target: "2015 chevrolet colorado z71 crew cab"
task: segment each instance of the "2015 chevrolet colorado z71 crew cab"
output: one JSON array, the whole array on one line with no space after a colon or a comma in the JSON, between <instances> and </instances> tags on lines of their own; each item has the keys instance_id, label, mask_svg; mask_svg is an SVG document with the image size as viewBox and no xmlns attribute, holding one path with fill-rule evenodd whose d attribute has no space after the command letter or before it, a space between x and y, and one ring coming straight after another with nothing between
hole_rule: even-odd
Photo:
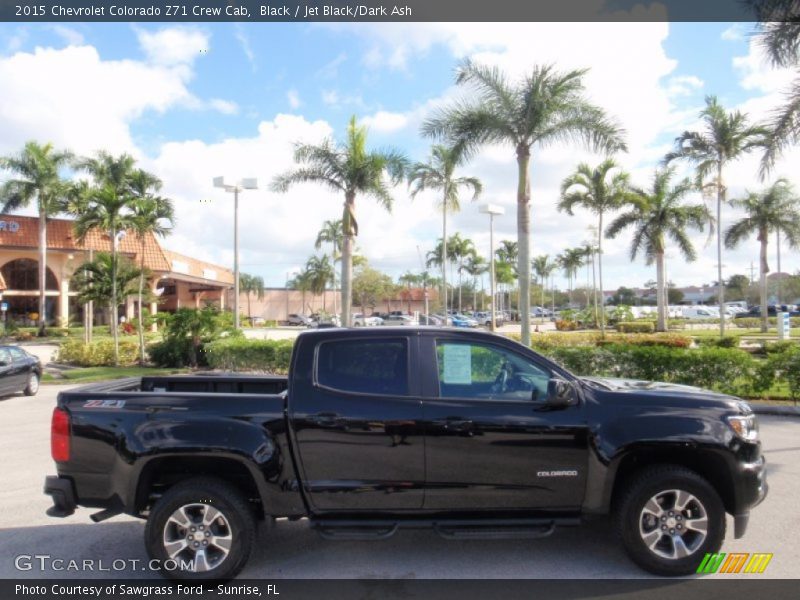
<instances>
[{"instance_id":1,"label":"2015 chevrolet colorado z71 crew cab","mask_svg":"<svg viewBox=\"0 0 800 600\"><path fill-rule=\"evenodd\" d=\"M748 405L736 398L685 386L577 377L515 341L476 331L403 327L317 330L300 334L295 344L288 377L222 375L147 377L84 387L60 393L52 422L52 452L59 476L46 478L45 492L53 497L52 517L72 514L78 505L103 509L91 517L97 521L122 513L146 518L146 547L152 558L178 560L188 568L171 572L171 577L224 579L235 576L245 565L254 543L257 519L304 518L325 537L385 538L401 527L431 527L448 538L544 536L560 525L574 525L593 515L614 515L627 553L638 565L656 574L691 574L707 552L717 552L725 536L725 513L733 514L736 538L744 534L750 509L764 498L767 488L756 419Z\"/></svg>"}]
</instances>

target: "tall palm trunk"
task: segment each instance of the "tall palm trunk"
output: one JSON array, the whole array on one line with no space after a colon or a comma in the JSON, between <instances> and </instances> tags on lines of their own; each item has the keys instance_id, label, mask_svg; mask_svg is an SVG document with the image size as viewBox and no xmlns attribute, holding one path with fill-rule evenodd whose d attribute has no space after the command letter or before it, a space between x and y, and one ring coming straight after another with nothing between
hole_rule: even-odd
<instances>
[{"instance_id":1,"label":"tall palm trunk","mask_svg":"<svg viewBox=\"0 0 800 600\"><path fill-rule=\"evenodd\" d=\"M442 295L445 319L445 323L446 325L447 313L447 261L447 221L446 217L447 209L447 189L444 190L443 207L443 218L442 251Z\"/></svg>"},{"instance_id":2,"label":"tall palm trunk","mask_svg":"<svg viewBox=\"0 0 800 600\"><path fill-rule=\"evenodd\" d=\"M144 279L144 274L145 260L144 256L145 250L145 239L142 235L141 243L140 270L138 296L138 331L140 355L139 361L141 366L144 366L145 362L144 324L143 321L143 301Z\"/></svg>"},{"instance_id":3,"label":"tall palm trunk","mask_svg":"<svg viewBox=\"0 0 800 600\"><path fill-rule=\"evenodd\" d=\"M529 174L530 150L527 146L521 145L517 147L518 177L517 206L518 250L518 269L520 300L519 310L521 321L521 343L528 347L531 341L530 314L530 188Z\"/></svg>"},{"instance_id":4,"label":"tall palm trunk","mask_svg":"<svg viewBox=\"0 0 800 600\"><path fill-rule=\"evenodd\" d=\"M664 269L664 251L656 252L657 280L657 331L662 332L666 331L666 319L664 301L665 274Z\"/></svg>"},{"instance_id":5,"label":"tall palm trunk","mask_svg":"<svg viewBox=\"0 0 800 600\"><path fill-rule=\"evenodd\" d=\"M46 273L47 227L46 213L43 206L39 209L39 305L38 334L41 338L46 335ZM42 203L40 198L40 205Z\"/></svg>"},{"instance_id":6,"label":"tall palm trunk","mask_svg":"<svg viewBox=\"0 0 800 600\"><path fill-rule=\"evenodd\" d=\"M767 286L767 276L769 269L767 258L768 231L763 228L759 232L758 239L760 243L760 300L761 322L761 332L765 334L768 330L768 314L767 297L768 293Z\"/></svg>"},{"instance_id":7,"label":"tall palm trunk","mask_svg":"<svg viewBox=\"0 0 800 600\"><path fill-rule=\"evenodd\" d=\"M462 312L462 273L461 271L463 267L463 263L459 262L458 275L459 294L458 305L460 315Z\"/></svg>"},{"instance_id":8,"label":"tall palm trunk","mask_svg":"<svg viewBox=\"0 0 800 600\"><path fill-rule=\"evenodd\" d=\"M249 322L251 327L253 326L251 307L251 293L249 290L247 293L248 319Z\"/></svg>"},{"instance_id":9,"label":"tall palm trunk","mask_svg":"<svg viewBox=\"0 0 800 600\"><path fill-rule=\"evenodd\" d=\"M355 214L355 193L351 192L347 192L343 220L343 235L342 270L341 278L342 282L342 326L349 328L352 324L351 314L352 310L352 259L354 236L353 225L351 217Z\"/></svg>"},{"instance_id":10,"label":"tall palm trunk","mask_svg":"<svg viewBox=\"0 0 800 600\"><path fill-rule=\"evenodd\" d=\"M338 315L338 310L336 296L336 284L335 261L336 244L334 240L332 246L332 250L331 259L333 274L332 278L333 296L333 313Z\"/></svg>"},{"instance_id":11,"label":"tall palm trunk","mask_svg":"<svg viewBox=\"0 0 800 600\"><path fill-rule=\"evenodd\" d=\"M724 336L725 332L724 291L724 284L722 272L722 226L721 217L722 205L725 200L725 190L723 186L722 175L722 162L720 159L717 164L717 247L718 269L718 301L720 316L720 337Z\"/></svg>"},{"instance_id":12,"label":"tall palm trunk","mask_svg":"<svg viewBox=\"0 0 800 600\"><path fill-rule=\"evenodd\" d=\"M598 258L598 278L600 297L600 309L599 313L601 334L601 338L605 338L605 321L606 317L605 312L605 301L603 281L602 261L603 255L602 243L603 233L603 214L601 210L599 217L598 240L598 250L597 254Z\"/></svg>"},{"instance_id":13,"label":"tall palm trunk","mask_svg":"<svg viewBox=\"0 0 800 600\"><path fill-rule=\"evenodd\" d=\"M118 323L118 317L117 278L117 244L115 227L111 229L112 252L112 262L111 266L112 284L111 331L113 336L114 346L114 366L119 366L119 356Z\"/></svg>"},{"instance_id":14,"label":"tall palm trunk","mask_svg":"<svg viewBox=\"0 0 800 600\"><path fill-rule=\"evenodd\" d=\"M592 284L593 298L594 307L595 327L600 319L598 309L597 280L596 282L595 255L593 251L591 253Z\"/></svg>"}]
</instances>

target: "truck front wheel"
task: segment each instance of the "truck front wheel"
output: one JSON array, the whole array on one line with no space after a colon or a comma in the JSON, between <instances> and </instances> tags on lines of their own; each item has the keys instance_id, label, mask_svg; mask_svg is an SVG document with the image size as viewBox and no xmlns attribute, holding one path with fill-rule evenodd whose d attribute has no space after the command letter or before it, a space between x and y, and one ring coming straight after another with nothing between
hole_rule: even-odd
<instances>
[{"instance_id":1,"label":"truck front wheel","mask_svg":"<svg viewBox=\"0 0 800 600\"><path fill-rule=\"evenodd\" d=\"M207 478L196 478L179 483L170 488L157 502L149 515L145 530L145 543L150 558L158 561L164 575L172 579L203 579L226 580L235 577L245 565L251 552L256 531L254 515L245 498L233 487L223 481Z\"/></svg>"},{"instance_id":2,"label":"truck front wheel","mask_svg":"<svg viewBox=\"0 0 800 600\"><path fill-rule=\"evenodd\" d=\"M634 478L618 505L617 526L626 551L633 561L645 570L660 575L687 575L695 572L706 553L717 553L725 537L725 510L719 495L707 481L692 471L679 466L660 466L648 469Z\"/></svg>"}]
</instances>

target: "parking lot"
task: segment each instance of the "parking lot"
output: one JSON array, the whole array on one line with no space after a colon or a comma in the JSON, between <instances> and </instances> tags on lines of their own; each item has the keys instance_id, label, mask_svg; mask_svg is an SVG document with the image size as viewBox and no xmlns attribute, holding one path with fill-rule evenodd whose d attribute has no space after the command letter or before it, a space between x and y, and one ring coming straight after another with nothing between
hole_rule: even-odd
<instances>
[{"instance_id":1,"label":"parking lot","mask_svg":"<svg viewBox=\"0 0 800 600\"><path fill-rule=\"evenodd\" d=\"M271 531L262 531L258 548L241 577L255 578L635 578L648 576L630 562L615 540L611 528L604 522L578 528L558 530L553 536L540 540L446 541L429 531L402 531L388 541L325 541L307 528L307 523L279 521ZM18 396L0 399L0 454L3 462L0 507L0 578L83 577L144 577L150 574L132 567L122 571L88 573L15 568L15 557L22 555L43 555L66 560L103 560L107 565L116 559L146 561L142 521L122 516L100 524L91 523L88 509L80 509L68 519L54 519L44 514L51 502L42 492L43 477L56 472L49 455L49 421L59 386L43 386L37 398ZM794 578L799 574L796 559L800 543L794 532L800 531L800 440L800 418L761 417L761 431L769 467L770 495L753 513L747 535L742 540L727 539L723 552L771 552L775 556L764 574L757 577Z\"/></svg>"}]
</instances>

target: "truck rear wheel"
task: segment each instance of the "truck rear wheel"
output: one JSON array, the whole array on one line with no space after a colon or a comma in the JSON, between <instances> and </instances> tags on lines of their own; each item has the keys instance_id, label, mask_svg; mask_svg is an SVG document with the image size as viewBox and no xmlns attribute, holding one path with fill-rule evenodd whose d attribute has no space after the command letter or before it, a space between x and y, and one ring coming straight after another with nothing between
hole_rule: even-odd
<instances>
[{"instance_id":1,"label":"truck rear wheel","mask_svg":"<svg viewBox=\"0 0 800 600\"><path fill-rule=\"evenodd\" d=\"M725 509L716 491L707 481L691 470L676 466L661 466L648 469L632 480L619 505L616 516L618 530L626 552L635 563L647 571L660 575L686 575L694 573L706 553L717 553L725 537Z\"/></svg>"},{"instance_id":2,"label":"truck rear wheel","mask_svg":"<svg viewBox=\"0 0 800 600\"><path fill-rule=\"evenodd\" d=\"M196 478L179 483L168 490L156 503L148 518L145 530L145 543L150 558L158 560L164 575L172 579L197 580L207 579L226 580L235 577L246 564L253 546L256 528L254 515L246 500L235 488L220 480L208 478Z\"/></svg>"}]
</instances>

